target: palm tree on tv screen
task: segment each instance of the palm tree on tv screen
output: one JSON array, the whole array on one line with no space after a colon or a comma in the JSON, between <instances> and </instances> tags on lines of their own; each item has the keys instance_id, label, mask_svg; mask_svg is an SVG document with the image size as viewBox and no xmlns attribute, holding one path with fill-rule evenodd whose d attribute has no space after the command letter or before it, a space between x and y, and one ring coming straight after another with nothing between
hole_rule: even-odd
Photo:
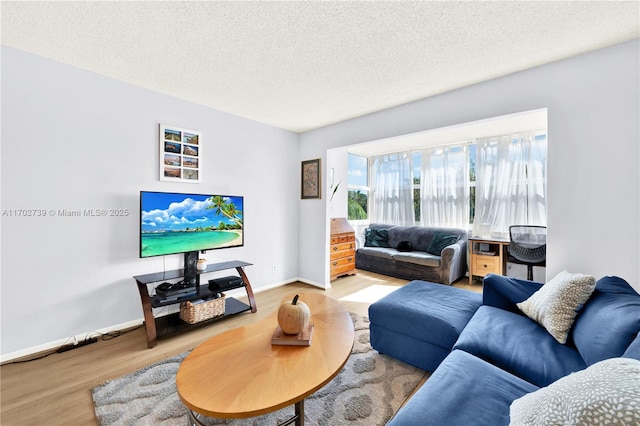
<instances>
[{"instance_id":1,"label":"palm tree on tv screen","mask_svg":"<svg viewBox=\"0 0 640 426\"><path fill-rule=\"evenodd\" d=\"M242 213L237 207L234 203L225 201L223 196L212 196L211 199L213 205L208 208L212 209L216 209L215 213L224 215L235 223L236 223L239 228L242 228Z\"/></svg>"}]
</instances>

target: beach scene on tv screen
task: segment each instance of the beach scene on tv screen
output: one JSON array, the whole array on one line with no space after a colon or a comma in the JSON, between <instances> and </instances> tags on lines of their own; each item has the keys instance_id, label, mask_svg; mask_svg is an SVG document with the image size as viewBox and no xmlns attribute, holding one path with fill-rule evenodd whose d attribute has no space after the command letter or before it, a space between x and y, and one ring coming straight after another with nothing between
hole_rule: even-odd
<instances>
[{"instance_id":1,"label":"beach scene on tv screen","mask_svg":"<svg viewBox=\"0 0 640 426\"><path fill-rule=\"evenodd\" d=\"M238 246L243 245L243 197L211 195L183 194L152 192L142 192L141 197L141 256L144 257Z\"/></svg>"}]
</instances>

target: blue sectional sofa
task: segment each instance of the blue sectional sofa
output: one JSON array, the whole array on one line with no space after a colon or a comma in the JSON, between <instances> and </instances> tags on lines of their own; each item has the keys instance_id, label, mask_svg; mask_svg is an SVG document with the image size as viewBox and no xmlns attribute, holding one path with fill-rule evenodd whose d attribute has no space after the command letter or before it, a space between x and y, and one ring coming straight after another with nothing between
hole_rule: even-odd
<instances>
[{"instance_id":1,"label":"blue sectional sofa","mask_svg":"<svg viewBox=\"0 0 640 426\"><path fill-rule=\"evenodd\" d=\"M571 319L564 344L548 331L549 323L540 318L532 319L523 313L521 303L535 294L541 294L544 284L496 275L490 275L484 278L482 294L422 281L413 281L370 306L369 310L372 348L433 373L428 380L395 415L388 425L486 425L533 424L521 420L525 414L536 418L537 424L563 424L562 416L573 416L586 425L595 420L584 420L584 408L572 409L572 398L576 398L575 406L586 404L565 390L558 391L576 378L579 383L596 383L593 387L598 393L628 389L619 406L627 410L624 424L640 424L640 294L621 278L607 276L595 282ZM619 378L627 383L599 387L597 380L587 377L598 367L601 371L605 368L627 368L623 374L604 373L605 377ZM539 411L531 415L531 410L554 410L555 423L546 420ZM605 412L619 409L607 408L606 395L597 400L598 409Z\"/></svg>"}]
</instances>

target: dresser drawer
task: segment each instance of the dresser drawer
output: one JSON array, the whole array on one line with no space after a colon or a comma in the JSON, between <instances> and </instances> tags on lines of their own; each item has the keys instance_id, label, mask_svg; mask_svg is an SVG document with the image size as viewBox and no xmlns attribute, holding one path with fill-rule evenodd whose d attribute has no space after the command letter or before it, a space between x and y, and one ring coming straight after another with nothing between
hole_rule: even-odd
<instances>
[{"instance_id":1,"label":"dresser drawer","mask_svg":"<svg viewBox=\"0 0 640 426\"><path fill-rule=\"evenodd\" d=\"M338 268L342 266L349 265L352 267L355 267L355 256L347 256L347 257L331 260L330 265L332 269L334 268Z\"/></svg>"},{"instance_id":2,"label":"dresser drawer","mask_svg":"<svg viewBox=\"0 0 640 426\"><path fill-rule=\"evenodd\" d=\"M495 256L473 255L473 275L482 276L492 273L499 274L501 273L500 260L499 256Z\"/></svg>"},{"instance_id":3,"label":"dresser drawer","mask_svg":"<svg viewBox=\"0 0 640 426\"><path fill-rule=\"evenodd\" d=\"M355 243L355 236L352 232L348 234L342 234L332 235L330 240L330 244L333 245L342 243L353 242Z\"/></svg>"},{"instance_id":4,"label":"dresser drawer","mask_svg":"<svg viewBox=\"0 0 640 426\"><path fill-rule=\"evenodd\" d=\"M355 242L347 242L345 243L335 244L330 246L330 259L336 259L355 255Z\"/></svg>"},{"instance_id":5,"label":"dresser drawer","mask_svg":"<svg viewBox=\"0 0 640 426\"><path fill-rule=\"evenodd\" d=\"M354 271L355 271L355 256L347 256L349 257L339 259L331 260L330 263L330 275L333 277L348 273Z\"/></svg>"},{"instance_id":6,"label":"dresser drawer","mask_svg":"<svg viewBox=\"0 0 640 426\"><path fill-rule=\"evenodd\" d=\"M344 266L333 268L331 271L331 277L335 278L336 277L344 275L354 275L355 273L355 269L353 265L344 265Z\"/></svg>"}]
</instances>

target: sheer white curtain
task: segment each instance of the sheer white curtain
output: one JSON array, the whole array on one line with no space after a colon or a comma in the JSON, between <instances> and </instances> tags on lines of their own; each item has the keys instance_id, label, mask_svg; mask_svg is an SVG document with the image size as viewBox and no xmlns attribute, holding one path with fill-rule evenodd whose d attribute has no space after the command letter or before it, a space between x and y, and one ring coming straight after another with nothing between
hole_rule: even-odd
<instances>
[{"instance_id":1,"label":"sheer white curtain","mask_svg":"<svg viewBox=\"0 0 640 426\"><path fill-rule=\"evenodd\" d=\"M407 226L416 224L413 203L411 156L409 152L404 152L371 157L370 184L370 222Z\"/></svg>"},{"instance_id":2,"label":"sheer white curtain","mask_svg":"<svg viewBox=\"0 0 640 426\"><path fill-rule=\"evenodd\" d=\"M466 146L454 146L426 149L421 152L421 175L420 184L421 206L420 225L425 226L451 227L467 229L469 225L469 167L468 150Z\"/></svg>"},{"instance_id":3,"label":"sheer white curtain","mask_svg":"<svg viewBox=\"0 0 640 426\"><path fill-rule=\"evenodd\" d=\"M546 174L547 140L545 135L530 132L477 139L477 147L475 213L473 228L473 235L489 237L508 237L509 226L515 224L546 225Z\"/></svg>"}]
</instances>

